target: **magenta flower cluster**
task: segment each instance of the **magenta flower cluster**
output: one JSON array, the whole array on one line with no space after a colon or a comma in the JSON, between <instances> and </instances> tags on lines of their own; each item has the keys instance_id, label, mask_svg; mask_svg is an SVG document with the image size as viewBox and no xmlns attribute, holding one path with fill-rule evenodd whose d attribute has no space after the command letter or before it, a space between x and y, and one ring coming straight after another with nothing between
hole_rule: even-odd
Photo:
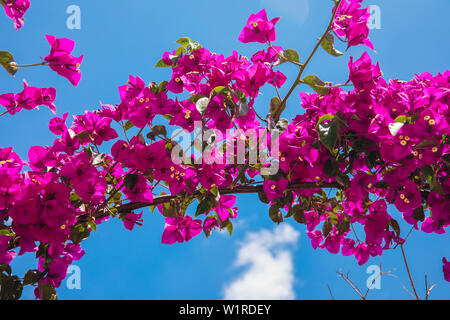
<instances>
[{"instance_id":1,"label":"magenta flower cluster","mask_svg":"<svg viewBox=\"0 0 450 320\"><path fill-rule=\"evenodd\" d=\"M2 4L4 8L5 12L5 13L9 18L13 19L15 28L17 30L24 26L24 16L27 10L29 9L30 5L30 1L28 0L0 0L0 4Z\"/></svg>"}]
</instances>

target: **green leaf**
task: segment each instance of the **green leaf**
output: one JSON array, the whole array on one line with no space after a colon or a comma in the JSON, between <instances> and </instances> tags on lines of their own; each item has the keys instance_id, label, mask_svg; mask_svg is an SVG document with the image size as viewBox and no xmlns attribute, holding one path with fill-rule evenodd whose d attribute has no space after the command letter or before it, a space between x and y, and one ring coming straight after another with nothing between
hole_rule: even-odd
<instances>
[{"instance_id":1,"label":"green leaf","mask_svg":"<svg viewBox=\"0 0 450 320\"><path fill-rule=\"evenodd\" d=\"M413 217L414 217L416 221L422 221L422 223L425 219L425 215L423 207L421 206L422 207L416 208L413 212Z\"/></svg>"},{"instance_id":2,"label":"green leaf","mask_svg":"<svg viewBox=\"0 0 450 320\"><path fill-rule=\"evenodd\" d=\"M89 227L96 232L97 230L97 226L95 222L93 221L89 221L88 224Z\"/></svg>"},{"instance_id":3,"label":"green leaf","mask_svg":"<svg viewBox=\"0 0 450 320\"><path fill-rule=\"evenodd\" d=\"M299 55L297 51L293 49L285 49L287 50L283 50L281 53L284 58L290 61L296 62L298 63L300 59L299 60Z\"/></svg>"},{"instance_id":4,"label":"green leaf","mask_svg":"<svg viewBox=\"0 0 450 320\"><path fill-rule=\"evenodd\" d=\"M178 217L179 213L179 208L178 203L174 200L169 201L171 202L167 202L163 204L162 208L163 210L162 215L165 217L169 217L174 218Z\"/></svg>"},{"instance_id":5,"label":"green leaf","mask_svg":"<svg viewBox=\"0 0 450 320\"><path fill-rule=\"evenodd\" d=\"M303 82L307 84L317 93L321 95L325 95L329 94L330 90L331 89L326 87L326 83L321 80L318 76L314 75L307 75L303 80Z\"/></svg>"},{"instance_id":6,"label":"green leaf","mask_svg":"<svg viewBox=\"0 0 450 320\"><path fill-rule=\"evenodd\" d=\"M124 126L124 130L127 131L135 126L134 125L130 120L127 120Z\"/></svg>"},{"instance_id":7,"label":"green leaf","mask_svg":"<svg viewBox=\"0 0 450 320\"><path fill-rule=\"evenodd\" d=\"M90 231L89 229L82 226L82 225L79 224L74 226L73 225L70 237L70 239L74 244L78 244L85 239L87 239L90 235Z\"/></svg>"},{"instance_id":8,"label":"green leaf","mask_svg":"<svg viewBox=\"0 0 450 320\"><path fill-rule=\"evenodd\" d=\"M333 225L331 219L328 219L324 222L322 230L324 237L327 237L330 233L333 227Z\"/></svg>"},{"instance_id":9,"label":"green leaf","mask_svg":"<svg viewBox=\"0 0 450 320\"><path fill-rule=\"evenodd\" d=\"M195 217L196 217L202 214L208 214L216 205L216 203L214 203L213 198L209 196L208 196L201 200L196 210Z\"/></svg>"},{"instance_id":10,"label":"green leaf","mask_svg":"<svg viewBox=\"0 0 450 320\"><path fill-rule=\"evenodd\" d=\"M37 270L28 270L25 275L23 281L23 285L28 285L33 284L39 281L40 280L42 273Z\"/></svg>"},{"instance_id":11,"label":"green leaf","mask_svg":"<svg viewBox=\"0 0 450 320\"><path fill-rule=\"evenodd\" d=\"M219 86L215 87L211 92L211 95L210 96L214 94L216 95L228 93L230 91L228 87L224 86Z\"/></svg>"},{"instance_id":12,"label":"green leaf","mask_svg":"<svg viewBox=\"0 0 450 320\"><path fill-rule=\"evenodd\" d=\"M341 235L349 231L350 229L350 219L347 217L345 217L338 225L337 227L339 235Z\"/></svg>"},{"instance_id":13,"label":"green leaf","mask_svg":"<svg viewBox=\"0 0 450 320\"><path fill-rule=\"evenodd\" d=\"M339 222L337 215L333 212L328 212L329 216L329 217L331 220L332 224L336 226L338 225L338 220Z\"/></svg>"},{"instance_id":14,"label":"green leaf","mask_svg":"<svg viewBox=\"0 0 450 320\"><path fill-rule=\"evenodd\" d=\"M278 113L281 113L278 111L280 107L282 101L277 97L273 97L270 102L270 113L273 117L274 116Z\"/></svg>"},{"instance_id":15,"label":"green leaf","mask_svg":"<svg viewBox=\"0 0 450 320\"><path fill-rule=\"evenodd\" d=\"M124 185L130 190L134 189L136 185L138 182L139 175L137 174L129 173L125 175L124 181Z\"/></svg>"},{"instance_id":16,"label":"green leaf","mask_svg":"<svg viewBox=\"0 0 450 320\"><path fill-rule=\"evenodd\" d=\"M396 233L398 237L399 235L400 237L400 234L401 230L399 225L397 221L393 219L392 218L389 222L389 224Z\"/></svg>"},{"instance_id":17,"label":"green leaf","mask_svg":"<svg viewBox=\"0 0 450 320\"><path fill-rule=\"evenodd\" d=\"M180 38L175 42L183 46L184 47L189 47L192 42L190 38L188 37L184 37Z\"/></svg>"},{"instance_id":18,"label":"green leaf","mask_svg":"<svg viewBox=\"0 0 450 320\"><path fill-rule=\"evenodd\" d=\"M293 217L296 222L302 224L306 224L306 218L305 218L303 206L299 204L295 205L294 205L292 209L293 211Z\"/></svg>"},{"instance_id":19,"label":"green leaf","mask_svg":"<svg viewBox=\"0 0 450 320\"><path fill-rule=\"evenodd\" d=\"M333 158L335 157L329 157L327 161L325 162L324 166L324 170L326 174L330 177L334 177L337 176L340 171L339 170L339 163Z\"/></svg>"},{"instance_id":20,"label":"green leaf","mask_svg":"<svg viewBox=\"0 0 450 320\"><path fill-rule=\"evenodd\" d=\"M287 49L280 52L279 51L278 59L274 64L274 66L280 65L288 61L299 63L299 55L297 51L293 49Z\"/></svg>"},{"instance_id":21,"label":"green leaf","mask_svg":"<svg viewBox=\"0 0 450 320\"><path fill-rule=\"evenodd\" d=\"M406 115L401 115L397 117L394 120L394 122L405 123L407 122L408 118Z\"/></svg>"},{"instance_id":22,"label":"green leaf","mask_svg":"<svg viewBox=\"0 0 450 320\"><path fill-rule=\"evenodd\" d=\"M151 128L151 132L148 133L147 136L148 139L155 140L155 138L159 135L163 135L161 136L167 137L167 131L165 126L163 125L156 125Z\"/></svg>"},{"instance_id":23,"label":"green leaf","mask_svg":"<svg viewBox=\"0 0 450 320\"><path fill-rule=\"evenodd\" d=\"M0 51L0 63L10 75L14 76L18 69L17 64L14 59L12 54L10 52L4 51Z\"/></svg>"},{"instance_id":24,"label":"green leaf","mask_svg":"<svg viewBox=\"0 0 450 320\"><path fill-rule=\"evenodd\" d=\"M21 280L16 276L10 276L8 277L2 277L1 286L0 296L0 300L17 300L21 297L23 289L23 286Z\"/></svg>"},{"instance_id":25,"label":"green leaf","mask_svg":"<svg viewBox=\"0 0 450 320\"><path fill-rule=\"evenodd\" d=\"M330 114L326 114L322 116L321 116L318 121L317 124L318 125L327 120L333 120L335 117L335 115Z\"/></svg>"},{"instance_id":26,"label":"green leaf","mask_svg":"<svg viewBox=\"0 0 450 320\"><path fill-rule=\"evenodd\" d=\"M430 183L431 190L442 195L445 195L445 193L441 184L438 182L436 177L434 176L431 182Z\"/></svg>"},{"instance_id":27,"label":"green leaf","mask_svg":"<svg viewBox=\"0 0 450 320\"><path fill-rule=\"evenodd\" d=\"M333 56L337 57L345 55L343 53L335 49L334 42L335 44L335 39L332 33L327 33L321 43L322 48L328 53Z\"/></svg>"},{"instance_id":28,"label":"green leaf","mask_svg":"<svg viewBox=\"0 0 450 320\"><path fill-rule=\"evenodd\" d=\"M270 203L270 201L267 197L266 193L264 191L260 191L259 193L258 191L258 196L261 202L268 204Z\"/></svg>"},{"instance_id":29,"label":"green leaf","mask_svg":"<svg viewBox=\"0 0 450 320\"><path fill-rule=\"evenodd\" d=\"M282 221L283 223L283 216L278 205L272 205L269 210L269 216L274 223L280 224Z\"/></svg>"},{"instance_id":30,"label":"green leaf","mask_svg":"<svg viewBox=\"0 0 450 320\"><path fill-rule=\"evenodd\" d=\"M9 265L4 263L0 263L0 273L5 272L9 275L11 275L12 271L10 266Z\"/></svg>"},{"instance_id":31,"label":"green leaf","mask_svg":"<svg viewBox=\"0 0 450 320\"><path fill-rule=\"evenodd\" d=\"M14 233L13 233L7 229L0 229L0 236L14 236Z\"/></svg>"},{"instance_id":32,"label":"green leaf","mask_svg":"<svg viewBox=\"0 0 450 320\"><path fill-rule=\"evenodd\" d=\"M171 65L167 65L163 60L164 59L160 59L154 67L156 68L159 67L157 68L162 67L172 67Z\"/></svg>"},{"instance_id":33,"label":"green leaf","mask_svg":"<svg viewBox=\"0 0 450 320\"><path fill-rule=\"evenodd\" d=\"M226 226L226 228L230 236L231 236L233 232L233 228L234 228L232 223L230 220L229 222Z\"/></svg>"},{"instance_id":34,"label":"green leaf","mask_svg":"<svg viewBox=\"0 0 450 320\"><path fill-rule=\"evenodd\" d=\"M38 287L39 293L41 300L57 300L57 296L56 291L50 284L44 283L39 283Z\"/></svg>"},{"instance_id":35,"label":"green leaf","mask_svg":"<svg viewBox=\"0 0 450 320\"><path fill-rule=\"evenodd\" d=\"M339 125L338 121L335 120L333 121L318 125L319 133L319 138L323 145L329 150L333 153L334 153L334 149L338 140L339 136Z\"/></svg>"}]
</instances>

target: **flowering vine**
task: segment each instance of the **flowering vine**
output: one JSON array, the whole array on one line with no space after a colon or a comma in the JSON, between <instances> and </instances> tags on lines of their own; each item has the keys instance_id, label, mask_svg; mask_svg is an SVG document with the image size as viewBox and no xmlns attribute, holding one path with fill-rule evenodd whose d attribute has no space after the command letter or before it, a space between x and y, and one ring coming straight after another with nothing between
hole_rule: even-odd
<instances>
[{"instance_id":1,"label":"flowering vine","mask_svg":"<svg viewBox=\"0 0 450 320\"><path fill-rule=\"evenodd\" d=\"M296 50L275 45L277 17L269 20L265 9L250 16L238 38L242 43L257 42L267 46L247 59L235 52L227 57L213 53L187 37L178 40L179 48L165 53L155 67L164 67L172 72L169 81L147 83L138 76L130 76L128 82L118 88L120 100L117 105L101 105L98 109L74 116L69 125L67 113L50 121L49 129L57 136L52 145L30 147L27 161L22 160L11 147L0 149L0 298L19 299L23 285L34 285L36 298L53 299L71 263L85 255L80 245L98 225L112 218L121 219L128 231L143 223L143 208L157 209L165 224L161 243L171 244L189 241L203 232L208 238L215 229L226 229L232 234L234 219L238 218L235 193L257 193L261 201L270 205L269 216L276 224L288 219L304 225L313 248L353 257L363 266L371 257L381 256L385 250L403 246L407 238L388 211L388 205L395 206L407 223L424 232L442 234L450 224L449 171L450 151L448 138L449 124L450 70L436 75L423 73L408 81L385 80L378 64L374 64L366 51L360 58L349 58L349 76L342 85L324 82L315 75L304 75L310 61L320 47L336 58L344 55L334 47L335 37L346 42L348 47L363 45L375 49L368 37L368 10L361 7L362 0L336 0L328 26L308 57L303 62ZM40 65L46 65L76 86L80 81L82 56L73 57L74 41L47 35L51 50ZM56 89L31 87L24 81L24 91L0 95L0 103L9 115L43 105L55 112ZM308 85L315 93L300 92L301 105L306 111L289 121L281 117L294 88ZM13 259L28 252L34 252L38 260L36 268L29 271L21 278L13 274L9 265ZM162 120L177 131L196 135L202 157L188 152L174 136L170 136ZM260 116L255 109L259 91L267 84L273 86L277 94L271 101L268 115ZM20 27L30 2L1 0L7 13ZM279 93L288 79L276 67L288 62L300 71L283 98ZM255 148L278 164L279 170L272 175L265 172L270 163L254 163L249 160ZM22 67L35 66L17 64L9 52L0 51L0 63L12 75ZM261 145L246 136L249 129L269 137L271 143ZM242 157L244 162L228 161L227 152L235 150L235 142L243 144L243 152L233 152L233 160ZM217 134L233 131L232 141L217 141ZM206 130L216 131L215 141L201 137ZM449 264L444 257L444 278L449 281ZM365 237L355 234L356 225L360 225ZM114 142L109 151L103 146L106 141ZM198 203L195 211L188 213L188 206ZM214 161L206 161L206 150Z\"/></svg>"}]
</instances>

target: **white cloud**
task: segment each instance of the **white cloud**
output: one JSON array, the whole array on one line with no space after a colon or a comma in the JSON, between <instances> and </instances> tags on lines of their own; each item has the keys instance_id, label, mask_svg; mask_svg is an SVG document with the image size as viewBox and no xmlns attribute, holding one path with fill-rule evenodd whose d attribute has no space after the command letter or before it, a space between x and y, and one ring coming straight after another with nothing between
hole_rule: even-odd
<instances>
[{"instance_id":1,"label":"white cloud","mask_svg":"<svg viewBox=\"0 0 450 320\"><path fill-rule=\"evenodd\" d=\"M295 244L298 240L300 233L291 226L285 223L275 227L272 231L265 229L255 232L248 233L245 240L241 245L235 263L235 267L249 266L242 275L238 276L233 282L225 287L224 292L224 299L231 300L245 299L252 300L262 300L275 299L273 300L295 299L295 294L293 286L295 278L292 254L290 250L286 248L286 245Z\"/></svg>"}]
</instances>

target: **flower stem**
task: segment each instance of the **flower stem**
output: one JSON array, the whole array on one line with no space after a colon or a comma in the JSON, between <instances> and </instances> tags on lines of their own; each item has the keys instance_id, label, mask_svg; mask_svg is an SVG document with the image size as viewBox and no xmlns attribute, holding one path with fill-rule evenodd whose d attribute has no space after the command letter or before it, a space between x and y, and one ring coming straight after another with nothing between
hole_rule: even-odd
<instances>
[{"instance_id":1,"label":"flower stem","mask_svg":"<svg viewBox=\"0 0 450 320\"><path fill-rule=\"evenodd\" d=\"M17 65L15 66L19 68L22 67L32 67L37 66L46 65L46 62L40 62L42 63L30 64L21 65Z\"/></svg>"},{"instance_id":2,"label":"flower stem","mask_svg":"<svg viewBox=\"0 0 450 320\"><path fill-rule=\"evenodd\" d=\"M406 258L405 252L403 246L403 244L400 244L401 249L406 268L409 278L411 284L416 298L416 300L420 300L420 299L415 288L414 284L410 271Z\"/></svg>"}]
</instances>

